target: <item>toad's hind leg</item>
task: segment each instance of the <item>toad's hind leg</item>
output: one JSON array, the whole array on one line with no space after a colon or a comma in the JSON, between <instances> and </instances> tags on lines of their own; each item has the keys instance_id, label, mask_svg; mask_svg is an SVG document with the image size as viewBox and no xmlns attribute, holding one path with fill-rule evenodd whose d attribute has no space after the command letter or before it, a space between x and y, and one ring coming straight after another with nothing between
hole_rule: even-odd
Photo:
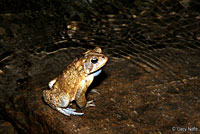
<instances>
[{"instance_id":1,"label":"toad's hind leg","mask_svg":"<svg viewBox=\"0 0 200 134\"><path fill-rule=\"evenodd\" d=\"M44 90L43 93L43 97L45 102L51 106L52 108L57 110L63 114L69 116L72 114L73 115L83 115L83 113L78 113L74 111L76 111L75 109L67 108L66 108L69 104L70 103L70 99L69 95L68 95L64 93L54 93L50 90Z\"/></svg>"},{"instance_id":2,"label":"toad's hind leg","mask_svg":"<svg viewBox=\"0 0 200 134\"><path fill-rule=\"evenodd\" d=\"M68 95L64 93L57 92L55 93L51 90L44 90L43 93L43 97L45 102L50 105L53 109L56 109L56 107L67 107L69 103L70 99Z\"/></svg>"}]
</instances>

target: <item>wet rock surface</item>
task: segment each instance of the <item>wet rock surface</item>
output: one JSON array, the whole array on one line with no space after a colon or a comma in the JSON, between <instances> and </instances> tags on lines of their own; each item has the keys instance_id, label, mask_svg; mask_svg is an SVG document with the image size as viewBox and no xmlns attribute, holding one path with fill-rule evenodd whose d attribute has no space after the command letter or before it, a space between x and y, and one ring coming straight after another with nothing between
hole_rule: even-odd
<instances>
[{"instance_id":1,"label":"wet rock surface","mask_svg":"<svg viewBox=\"0 0 200 134\"><path fill-rule=\"evenodd\" d=\"M107 133L111 134L124 133L156 133L183 133L185 130L188 133L200 133L200 116L199 112L200 102L200 45L199 20L200 18L198 10L194 10L190 7L190 3L195 3L195 1L173 1L169 0L159 1L136 1L133 2L129 1L91 1L78 1L70 2L54 1L54 3L48 1L21 3L9 6L9 0L2 7L0 17L0 44L0 116L0 133L9 133L13 134L22 133L62 133L71 134L75 133L86 134L92 134L96 133L103 134ZM73 101L72 106L78 110L76 111L84 112L84 116L65 116L54 110L44 103L42 96L42 91L48 88L48 82L61 73L66 66L71 63L73 59L79 55L87 49L91 49L98 45L103 48L104 53L109 56L109 62L103 69L103 73L97 76L89 89L87 96L88 100L94 100L96 106L83 109L79 109ZM93 88L97 89L99 93L89 92Z\"/></svg>"}]
</instances>

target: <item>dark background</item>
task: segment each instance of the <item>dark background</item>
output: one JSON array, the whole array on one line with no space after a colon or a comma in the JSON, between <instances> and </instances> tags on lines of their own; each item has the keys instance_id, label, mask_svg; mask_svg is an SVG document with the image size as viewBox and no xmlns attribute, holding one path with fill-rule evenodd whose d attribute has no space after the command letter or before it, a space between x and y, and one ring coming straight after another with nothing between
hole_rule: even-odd
<instances>
[{"instance_id":1,"label":"dark background","mask_svg":"<svg viewBox=\"0 0 200 134\"><path fill-rule=\"evenodd\" d=\"M0 3L0 133L10 134L33 133L75 133L86 134L103 133L101 134L112 133L153 133L181 133L185 130L189 133L199 133L200 129L200 95L200 9L200 2L196 0L109 0L102 1L94 0L46 0L34 1L28 0L24 1L16 0L1 0ZM73 101L73 107L80 111L84 112L84 116L65 116L52 109L42 101L42 91L48 88L48 82L61 73L66 66L72 62L75 58L88 49L92 49L96 46L101 47L105 55L109 56L109 61L104 68L104 72L95 79L89 90L96 87L101 94L90 93L90 91L87 96L88 100L94 100L96 107L81 109L76 106Z\"/></svg>"}]
</instances>

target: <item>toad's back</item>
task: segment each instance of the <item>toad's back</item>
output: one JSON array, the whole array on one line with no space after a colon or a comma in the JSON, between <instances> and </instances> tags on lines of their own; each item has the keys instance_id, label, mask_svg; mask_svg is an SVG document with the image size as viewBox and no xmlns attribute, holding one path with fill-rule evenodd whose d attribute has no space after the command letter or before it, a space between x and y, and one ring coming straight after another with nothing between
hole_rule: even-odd
<instances>
[{"instance_id":1,"label":"toad's back","mask_svg":"<svg viewBox=\"0 0 200 134\"><path fill-rule=\"evenodd\" d=\"M75 98L76 93L78 88L79 83L86 78L84 77L88 75L86 74L85 73L83 69L84 68L83 59L84 58L82 58L74 60L69 66L68 64L68 66L63 72L57 79L55 84L53 85L53 89L56 89L58 93L59 91L67 93L70 97L70 100L74 100Z\"/></svg>"}]
</instances>

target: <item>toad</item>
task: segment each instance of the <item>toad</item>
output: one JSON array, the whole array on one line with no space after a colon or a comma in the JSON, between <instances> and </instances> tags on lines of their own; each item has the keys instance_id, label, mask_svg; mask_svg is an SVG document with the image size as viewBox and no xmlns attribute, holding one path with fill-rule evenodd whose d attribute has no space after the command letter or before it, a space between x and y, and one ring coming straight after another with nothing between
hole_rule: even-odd
<instances>
[{"instance_id":1,"label":"toad","mask_svg":"<svg viewBox=\"0 0 200 134\"><path fill-rule=\"evenodd\" d=\"M72 115L82 115L85 113L76 112L76 109L69 108L69 104L73 101L75 100L77 105L81 108L90 106L94 106L93 101L89 101L87 102L85 95L86 92L88 87L89 87L93 80L95 76L98 76L101 72L101 68L107 63L108 59L108 57L103 54L101 48L97 47L92 50L89 50L84 53L82 57L76 59L69 65L67 67L63 72L63 73L49 82L49 86L50 90L45 90L43 91L43 95L44 101L54 109L65 115L69 116Z\"/></svg>"}]
</instances>

